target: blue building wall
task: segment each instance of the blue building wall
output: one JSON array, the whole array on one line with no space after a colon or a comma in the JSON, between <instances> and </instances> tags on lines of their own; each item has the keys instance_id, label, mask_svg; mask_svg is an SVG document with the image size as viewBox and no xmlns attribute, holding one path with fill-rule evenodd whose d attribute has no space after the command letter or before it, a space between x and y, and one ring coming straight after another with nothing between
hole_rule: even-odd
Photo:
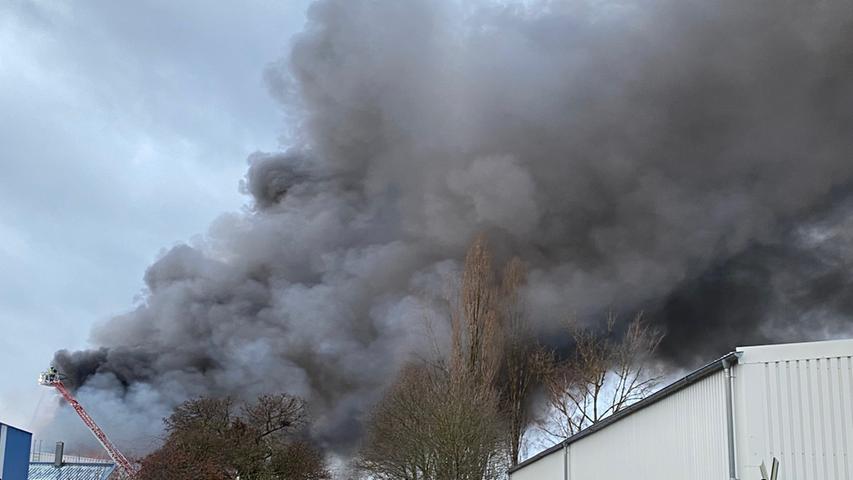
<instances>
[{"instance_id":1,"label":"blue building wall","mask_svg":"<svg viewBox=\"0 0 853 480\"><path fill-rule=\"evenodd\" d=\"M4 424L0 424L0 480L27 480L30 456L30 452L32 437L30 433Z\"/></svg>"}]
</instances>

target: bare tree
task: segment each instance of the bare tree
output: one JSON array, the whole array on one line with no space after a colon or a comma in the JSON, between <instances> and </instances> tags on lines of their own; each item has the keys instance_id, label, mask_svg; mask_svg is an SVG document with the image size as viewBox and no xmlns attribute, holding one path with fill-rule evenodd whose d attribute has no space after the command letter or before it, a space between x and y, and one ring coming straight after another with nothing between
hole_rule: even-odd
<instances>
[{"instance_id":1,"label":"bare tree","mask_svg":"<svg viewBox=\"0 0 853 480\"><path fill-rule=\"evenodd\" d=\"M324 455L311 443L301 439L296 439L280 446L270 460L269 469L272 473L272 478L277 478L283 480L327 480L332 478L326 466Z\"/></svg>"},{"instance_id":2,"label":"bare tree","mask_svg":"<svg viewBox=\"0 0 853 480\"><path fill-rule=\"evenodd\" d=\"M371 478L385 480L487 480L500 478L502 471L499 455L503 432L503 425L499 416L497 397L492 391L448 368L445 363L417 362L405 368L396 382L376 408L368 424L367 436L357 461L357 466Z\"/></svg>"},{"instance_id":3,"label":"bare tree","mask_svg":"<svg viewBox=\"0 0 853 480\"><path fill-rule=\"evenodd\" d=\"M283 394L262 395L252 404L244 406L242 417L255 436L254 442L259 443L269 436L280 436L291 432L295 429L304 425L307 419L305 401L301 398Z\"/></svg>"},{"instance_id":4,"label":"bare tree","mask_svg":"<svg viewBox=\"0 0 853 480\"><path fill-rule=\"evenodd\" d=\"M452 344L450 367L459 372L466 371L471 380L490 385L494 383L500 367L502 341L498 295L492 263L492 256L484 236L478 236L471 245L466 256L458 299L452 302L456 304L452 310L451 317Z\"/></svg>"},{"instance_id":5,"label":"bare tree","mask_svg":"<svg viewBox=\"0 0 853 480\"><path fill-rule=\"evenodd\" d=\"M480 382L478 377L468 372L444 372L438 370L440 380L443 376L445 380L438 383L440 394L435 398L443 403L435 412L431 422L435 427L430 438L438 455L436 465L437 480L493 480L504 478L505 466L505 457L502 453L504 429L504 423L499 408L499 400L497 392L490 385Z\"/></svg>"},{"instance_id":6,"label":"bare tree","mask_svg":"<svg viewBox=\"0 0 853 480\"><path fill-rule=\"evenodd\" d=\"M566 438L616 413L651 394L658 386L662 377L654 368L653 356L663 336L660 332L651 326L639 314L629 324L619 339L614 342L616 319L611 315L608 319L606 330L602 332L570 325L571 335L575 343L574 354L565 360L553 366L546 382L549 405L553 414L542 428L555 437Z\"/></svg>"},{"instance_id":7,"label":"bare tree","mask_svg":"<svg viewBox=\"0 0 853 480\"><path fill-rule=\"evenodd\" d=\"M466 257L457 297L450 300L451 343L449 352L434 359L417 362L404 369L397 381L377 407L368 424L368 434L357 463L362 470L375 478L393 480L484 480L500 478L503 471L504 422L500 406L500 395L496 385L501 367L503 342L499 296L491 256L484 238L480 237L474 241Z\"/></svg>"},{"instance_id":8,"label":"bare tree","mask_svg":"<svg viewBox=\"0 0 853 480\"><path fill-rule=\"evenodd\" d=\"M254 402L237 409L231 399L201 398L180 404L165 421L168 435L162 447L144 459L139 478L163 480L195 478L211 480L240 478L247 480L265 480L282 479L318 480L329 478L322 453L304 440L297 432L306 423L305 402L299 398L284 394L261 396Z\"/></svg>"},{"instance_id":9,"label":"bare tree","mask_svg":"<svg viewBox=\"0 0 853 480\"><path fill-rule=\"evenodd\" d=\"M501 397L501 409L506 418L509 462L513 466L518 464L523 440L531 421L529 398L534 388L541 380L547 369L550 356L538 343L526 313L521 291L527 281L526 267L520 259L514 257L504 268L500 291L501 318L503 338L501 375L499 385Z\"/></svg>"},{"instance_id":10,"label":"bare tree","mask_svg":"<svg viewBox=\"0 0 853 480\"><path fill-rule=\"evenodd\" d=\"M229 470L227 466L208 455L200 455L181 448L176 442L167 441L163 446L143 459L141 471L137 478L144 480L150 479L165 480L185 480L189 479L210 480L231 480L235 477L235 473Z\"/></svg>"},{"instance_id":11,"label":"bare tree","mask_svg":"<svg viewBox=\"0 0 853 480\"><path fill-rule=\"evenodd\" d=\"M357 463L363 472L368 472L371 477L386 480L480 480L500 477L508 464L517 464L525 434L531 422L529 397L543 378L550 357L538 343L525 309L523 291L527 278L525 266L520 259L514 258L507 263L499 279L496 273L492 254L484 237L480 236L474 240L467 253L458 288L448 301L451 307L449 316L451 335L449 352L437 349L436 359L417 362L406 368L377 407L367 426L368 433Z\"/></svg>"},{"instance_id":12,"label":"bare tree","mask_svg":"<svg viewBox=\"0 0 853 480\"><path fill-rule=\"evenodd\" d=\"M436 455L428 441L432 432L432 418L435 414L432 410L437 406L434 379L430 376L429 368L424 362L407 366L402 370L397 380L376 407L367 424L367 434L356 464L361 471L367 472L374 478L382 480L415 480L436 478Z\"/></svg>"}]
</instances>

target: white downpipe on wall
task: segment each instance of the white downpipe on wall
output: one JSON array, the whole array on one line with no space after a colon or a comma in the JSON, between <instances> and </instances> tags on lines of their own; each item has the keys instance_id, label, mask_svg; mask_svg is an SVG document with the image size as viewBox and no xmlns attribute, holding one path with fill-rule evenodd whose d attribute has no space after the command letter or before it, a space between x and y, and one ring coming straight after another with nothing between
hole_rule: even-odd
<instances>
[{"instance_id":1,"label":"white downpipe on wall","mask_svg":"<svg viewBox=\"0 0 853 480\"><path fill-rule=\"evenodd\" d=\"M729 480L738 480L737 475L737 464L735 438L734 398L734 387L733 362L731 358L726 358L722 361L726 379L725 387L726 397L727 435L728 456L729 470Z\"/></svg>"}]
</instances>

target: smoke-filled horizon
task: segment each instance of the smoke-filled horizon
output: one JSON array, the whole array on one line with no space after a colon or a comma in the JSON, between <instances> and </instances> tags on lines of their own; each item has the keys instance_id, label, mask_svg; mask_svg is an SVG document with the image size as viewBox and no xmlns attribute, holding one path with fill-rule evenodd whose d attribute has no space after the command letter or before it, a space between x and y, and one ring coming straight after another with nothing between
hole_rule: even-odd
<instances>
[{"instance_id":1,"label":"smoke-filled horizon","mask_svg":"<svg viewBox=\"0 0 853 480\"><path fill-rule=\"evenodd\" d=\"M360 422L402 363L431 346L424 318L441 316L440 299L473 237L484 231L500 256L519 255L531 269L526 295L528 314L545 342L560 345L559 326L570 315L591 323L611 312L641 311L667 331L661 354L676 366L689 367L741 344L830 338L851 333L853 304L849 266L853 257L853 136L853 12L846 1L721 0L462 2L445 0L320 0L312 4L304 31L294 40L289 54L265 72L271 91L292 121L285 152L253 154L242 187L251 199L247 211L223 215L199 243L174 247L146 271L144 297L135 309L94 329L95 350L57 353L56 362L72 380L83 402L114 416L110 428L125 443L150 441L174 404L198 395L251 396L281 390L306 397L313 410L315 439L330 448L345 452L360 436Z\"/></svg>"}]
</instances>

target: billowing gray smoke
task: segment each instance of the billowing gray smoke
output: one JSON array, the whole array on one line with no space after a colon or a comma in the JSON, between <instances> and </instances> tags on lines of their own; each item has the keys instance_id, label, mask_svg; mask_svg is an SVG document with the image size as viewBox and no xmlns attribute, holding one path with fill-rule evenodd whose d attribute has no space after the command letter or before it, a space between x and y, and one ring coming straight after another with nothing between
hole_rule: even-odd
<instances>
[{"instance_id":1,"label":"billowing gray smoke","mask_svg":"<svg viewBox=\"0 0 853 480\"><path fill-rule=\"evenodd\" d=\"M404 359L429 346L425 319L439 313L433 299L445 288L473 235L484 230L501 255L520 254L532 268L528 297L532 319L549 342L558 322L572 314L592 322L606 311L629 312L642 308L669 331L663 353L685 365L747 342L831 337L850 331L853 221L848 195L853 189L853 9L843 0L661 0L589 1L317 0L289 56L266 72L271 89L293 120L286 153L253 155L242 187L252 198L252 209L220 218L200 244L174 248L148 269L143 303L93 332L100 350L57 354L83 399L114 415L110 426L127 440L156 436L160 420L177 401L201 394L249 395L281 389L308 397L318 421L314 435L332 448L344 448L359 436L359 420Z\"/></svg>"}]
</instances>

